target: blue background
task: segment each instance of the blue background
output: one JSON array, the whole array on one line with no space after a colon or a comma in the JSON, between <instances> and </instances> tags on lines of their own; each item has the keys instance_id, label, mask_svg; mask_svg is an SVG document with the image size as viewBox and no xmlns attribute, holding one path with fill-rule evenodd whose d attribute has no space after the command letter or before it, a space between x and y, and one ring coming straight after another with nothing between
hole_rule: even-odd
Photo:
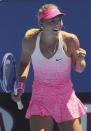
<instances>
[{"instance_id":1,"label":"blue background","mask_svg":"<svg viewBox=\"0 0 91 131\"><path fill-rule=\"evenodd\" d=\"M40 0L1 0L3 1L0 0L0 64L2 61L2 59L5 53L10 52L12 52L14 55L17 62L17 67L19 62L21 52L22 40L26 31L30 28L37 27L38 27L37 20L37 12L41 5L47 3L52 3L56 4L67 14L63 19L65 28L64 30L68 32L74 33L78 36L82 48L86 49L87 53L86 61L87 63L87 67L83 73L82 74L74 73L76 72L72 71L72 79L74 83L74 87L77 93L78 92L82 92L80 93L87 92L91 92L91 83L90 76L91 68L90 70L91 65L90 58L91 52L90 54L91 47L90 43L91 39L91 26L90 28L91 22L91 1L89 0L45 0L46 1ZM30 92L32 88L33 72L33 70L31 70L28 77L27 83L27 87L26 92Z\"/></svg>"}]
</instances>

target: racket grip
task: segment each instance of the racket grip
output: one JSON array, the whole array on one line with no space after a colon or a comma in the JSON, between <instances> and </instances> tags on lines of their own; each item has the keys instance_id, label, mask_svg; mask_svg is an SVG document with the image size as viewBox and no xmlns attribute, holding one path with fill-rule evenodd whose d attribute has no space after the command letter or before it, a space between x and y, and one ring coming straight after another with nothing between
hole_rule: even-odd
<instances>
[{"instance_id":1,"label":"racket grip","mask_svg":"<svg viewBox=\"0 0 91 131\"><path fill-rule=\"evenodd\" d=\"M17 100L17 105L19 110L22 110L23 108L23 104L21 100L19 100L18 102Z\"/></svg>"},{"instance_id":2,"label":"racket grip","mask_svg":"<svg viewBox=\"0 0 91 131\"><path fill-rule=\"evenodd\" d=\"M22 110L23 108L23 104L21 100L22 99L19 100L16 102L19 110ZM14 89L14 94L17 95L17 89Z\"/></svg>"}]
</instances>

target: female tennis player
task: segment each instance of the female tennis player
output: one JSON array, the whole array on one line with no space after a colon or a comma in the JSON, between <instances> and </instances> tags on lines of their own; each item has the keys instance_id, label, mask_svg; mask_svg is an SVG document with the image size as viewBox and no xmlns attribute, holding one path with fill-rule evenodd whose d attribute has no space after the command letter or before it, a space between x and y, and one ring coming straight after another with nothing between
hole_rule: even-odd
<instances>
[{"instance_id":1,"label":"female tennis player","mask_svg":"<svg viewBox=\"0 0 91 131\"><path fill-rule=\"evenodd\" d=\"M39 9L38 13L38 17L39 29L31 29L27 31L24 37L22 47L22 51L20 64L19 69L19 93L17 97L13 96L12 95L12 99L15 101L20 98L23 93L25 89L25 82L27 78L29 70L31 63L32 63L34 71L34 79L32 87L32 94L26 114L26 118L30 119L30 130L33 131L53 131L53 121L55 121L56 122L58 126L60 131L73 131L82 131L81 116L82 116L86 113L87 109L86 108L83 104L77 97L74 90L74 85L71 79L71 68L73 68L76 72L81 73L83 72L86 66L85 58L86 54L86 52L84 49L80 48L80 44L79 40L75 34L66 32L62 30L63 23L62 18L65 14L61 12L57 6L53 4L45 4Z\"/></svg>"}]
</instances>

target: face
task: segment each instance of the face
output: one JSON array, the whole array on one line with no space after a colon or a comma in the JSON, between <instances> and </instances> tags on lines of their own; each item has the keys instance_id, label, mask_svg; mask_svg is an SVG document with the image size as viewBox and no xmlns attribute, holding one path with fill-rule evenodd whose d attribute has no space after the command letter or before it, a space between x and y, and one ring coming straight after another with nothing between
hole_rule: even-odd
<instances>
[{"instance_id":1,"label":"face","mask_svg":"<svg viewBox=\"0 0 91 131\"><path fill-rule=\"evenodd\" d=\"M63 17L60 16L56 16L58 17L55 17L51 19L42 21L42 23L44 31L48 31L52 33L52 32L57 33L61 30L61 23L62 19L61 18Z\"/></svg>"}]
</instances>

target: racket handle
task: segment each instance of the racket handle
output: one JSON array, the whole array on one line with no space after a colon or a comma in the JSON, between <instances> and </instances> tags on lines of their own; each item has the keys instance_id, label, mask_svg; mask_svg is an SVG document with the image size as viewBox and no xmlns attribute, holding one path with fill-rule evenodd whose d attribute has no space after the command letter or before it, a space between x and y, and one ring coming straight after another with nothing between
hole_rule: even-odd
<instances>
[{"instance_id":1,"label":"racket handle","mask_svg":"<svg viewBox=\"0 0 91 131\"><path fill-rule=\"evenodd\" d=\"M21 100L22 99L19 100L16 102L19 110L22 110L23 108L23 104ZM17 89L14 89L14 94L17 95Z\"/></svg>"},{"instance_id":2,"label":"racket handle","mask_svg":"<svg viewBox=\"0 0 91 131\"><path fill-rule=\"evenodd\" d=\"M18 102L17 100L17 105L19 110L22 110L23 108L23 104L21 100L19 100Z\"/></svg>"}]
</instances>

